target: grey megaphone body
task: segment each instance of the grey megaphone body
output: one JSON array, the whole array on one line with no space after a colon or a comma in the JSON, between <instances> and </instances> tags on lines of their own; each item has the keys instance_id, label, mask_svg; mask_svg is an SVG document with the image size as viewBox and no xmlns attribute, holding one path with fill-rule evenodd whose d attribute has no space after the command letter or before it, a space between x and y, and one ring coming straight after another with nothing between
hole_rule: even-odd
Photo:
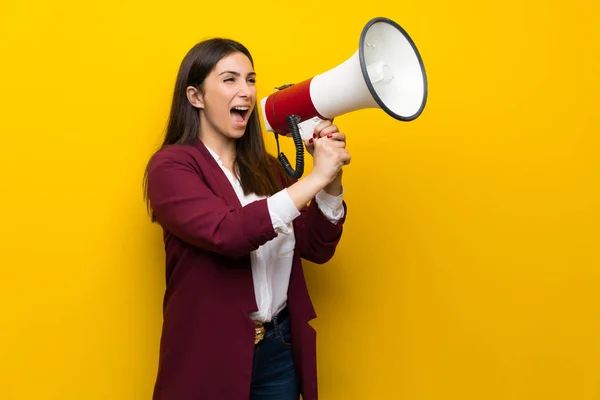
<instances>
[{"instance_id":1,"label":"grey megaphone body","mask_svg":"<svg viewBox=\"0 0 600 400\"><path fill-rule=\"evenodd\" d=\"M316 125L323 120L331 119L356 110L371 108L380 108L396 120L407 122L415 119L421 115L426 104L428 91L426 73L421 56L414 42L405 30L397 23L387 18L379 17L370 20L364 27L361 32L358 50L346 61L332 69L297 84L286 85L260 101L264 125L267 130L275 133L276 141L279 135L290 136L294 139L296 150L296 170L292 168L284 154L280 152L278 143L278 157L288 175L297 179L303 174L304 162L303 157L304 151L303 142L310 138Z\"/></svg>"}]
</instances>

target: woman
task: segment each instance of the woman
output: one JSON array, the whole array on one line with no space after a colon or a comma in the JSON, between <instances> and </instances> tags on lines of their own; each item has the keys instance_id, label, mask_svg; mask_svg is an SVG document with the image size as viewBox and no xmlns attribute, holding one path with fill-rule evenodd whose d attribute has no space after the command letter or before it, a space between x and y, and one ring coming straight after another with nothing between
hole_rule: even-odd
<instances>
[{"instance_id":1,"label":"woman","mask_svg":"<svg viewBox=\"0 0 600 400\"><path fill-rule=\"evenodd\" d=\"M153 219L163 227L166 256L166 287L158 374L154 391L154 400L229 400L298 399L301 392L304 400L317 400L315 330L307 323L316 316L308 294L300 258L323 264L332 257L341 236L347 208L342 199L342 167L351 161L345 146L345 136L329 121L321 122L306 146L314 164L310 174L295 182L289 181L275 158L266 152L259 123L253 60L247 49L238 42L225 39L210 39L197 44L185 56L177 76L169 122L163 145L152 157L147 166L144 183L146 200Z\"/></svg>"}]
</instances>

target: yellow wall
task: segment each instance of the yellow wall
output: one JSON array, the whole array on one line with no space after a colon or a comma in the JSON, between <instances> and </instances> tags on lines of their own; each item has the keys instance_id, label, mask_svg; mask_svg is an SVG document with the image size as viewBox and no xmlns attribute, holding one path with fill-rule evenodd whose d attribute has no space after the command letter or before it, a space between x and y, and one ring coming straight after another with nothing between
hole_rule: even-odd
<instances>
[{"instance_id":1,"label":"yellow wall","mask_svg":"<svg viewBox=\"0 0 600 400\"><path fill-rule=\"evenodd\" d=\"M158 144L166 120L174 78L181 58L196 41L212 35L230 36L246 43L255 56L261 97L280 84L297 82L341 63L356 50L360 29L373 16L386 16L399 22L414 38L424 58L430 85L430 98L422 118L410 124L396 122L379 110L363 110L335 120L347 135L353 161L344 174L349 213L344 239L334 260L326 266L307 265L307 274L317 313L321 399L492 400L600 400L600 280L598 114L600 36L597 26L599 4L593 0L484 2L472 0L411 2L383 1L348 6L348 1L223 2L67 1L3 0L0 6L0 208L2 215L0 246L0 396L4 399L129 400L150 398L156 367L164 284L160 230L149 224L141 197L141 175L148 157ZM287 155L294 154L289 140L283 145ZM273 152L273 136L265 136Z\"/></svg>"}]
</instances>

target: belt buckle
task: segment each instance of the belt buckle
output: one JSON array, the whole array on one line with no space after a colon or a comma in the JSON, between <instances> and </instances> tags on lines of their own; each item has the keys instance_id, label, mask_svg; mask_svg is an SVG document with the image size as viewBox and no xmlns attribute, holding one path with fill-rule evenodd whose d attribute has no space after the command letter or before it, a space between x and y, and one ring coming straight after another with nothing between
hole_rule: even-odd
<instances>
[{"instance_id":1,"label":"belt buckle","mask_svg":"<svg viewBox=\"0 0 600 400\"><path fill-rule=\"evenodd\" d=\"M259 343L264 337L265 336L266 330L262 323L258 321L255 321L255 339L254 343L255 345Z\"/></svg>"}]
</instances>

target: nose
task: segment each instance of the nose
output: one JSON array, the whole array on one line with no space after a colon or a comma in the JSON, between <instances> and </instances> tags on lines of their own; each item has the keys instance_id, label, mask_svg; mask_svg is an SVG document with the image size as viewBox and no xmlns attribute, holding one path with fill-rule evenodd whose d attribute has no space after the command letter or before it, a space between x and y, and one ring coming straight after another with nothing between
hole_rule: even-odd
<instances>
[{"instance_id":1,"label":"nose","mask_svg":"<svg viewBox=\"0 0 600 400\"><path fill-rule=\"evenodd\" d=\"M245 98L249 98L251 95L251 89L249 84L247 83L249 82L242 81L239 87L238 94L240 97Z\"/></svg>"}]
</instances>

